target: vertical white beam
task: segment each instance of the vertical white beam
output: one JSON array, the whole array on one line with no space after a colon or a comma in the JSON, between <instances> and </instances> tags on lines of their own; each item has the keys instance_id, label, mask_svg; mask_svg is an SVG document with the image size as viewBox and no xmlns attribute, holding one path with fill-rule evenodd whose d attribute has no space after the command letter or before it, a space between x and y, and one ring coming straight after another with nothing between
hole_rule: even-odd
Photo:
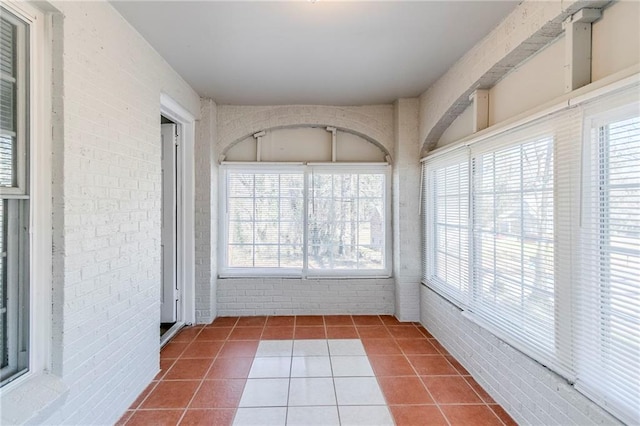
<instances>
[{"instance_id":1,"label":"vertical white beam","mask_svg":"<svg viewBox=\"0 0 640 426\"><path fill-rule=\"evenodd\" d=\"M566 19L563 24L565 32L565 92L570 92L591 83L591 61L592 57L591 50L592 23L601 17L601 10L597 9L585 8Z\"/></svg>"},{"instance_id":2,"label":"vertical white beam","mask_svg":"<svg viewBox=\"0 0 640 426\"><path fill-rule=\"evenodd\" d=\"M334 162L338 161L337 160L337 129L334 127L327 127L326 130L332 133L331 157L331 161Z\"/></svg>"},{"instance_id":3,"label":"vertical white beam","mask_svg":"<svg viewBox=\"0 0 640 426\"><path fill-rule=\"evenodd\" d=\"M260 132L256 133L252 136L256 139L256 161L259 162L261 161L262 141L262 137L266 134L265 130Z\"/></svg>"},{"instance_id":4,"label":"vertical white beam","mask_svg":"<svg viewBox=\"0 0 640 426\"><path fill-rule=\"evenodd\" d=\"M475 133L488 127L489 121L489 91L485 89L477 89L469 96L469 100L473 102L473 132Z\"/></svg>"}]
</instances>

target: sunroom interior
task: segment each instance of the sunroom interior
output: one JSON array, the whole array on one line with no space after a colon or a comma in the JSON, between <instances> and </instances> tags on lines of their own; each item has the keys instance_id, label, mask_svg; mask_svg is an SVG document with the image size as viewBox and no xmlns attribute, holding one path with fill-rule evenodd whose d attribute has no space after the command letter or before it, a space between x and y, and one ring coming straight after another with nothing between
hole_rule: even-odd
<instances>
[{"instance_id":1,"label":"sunroom interior","mask_svg":"<svg viewBox=\"0 0 640 426\"><path fill-rule=\"evenodd\" d=\"M429 388L434 376L423 378L409 353L422 341L475 390L479 405L496 408L494 424L640 424L640 17L640 3L634 1L318 2L6 1L1 7L0 244L2 371L0 392L1 424L136 424L136 417L161 423L143 402L179 363L197 367L203 360L168 353L201 337L217 348L188 400L164 422L242 424L237 404L220 411L194 406L217 362L231 363L224 351L236 330L259 351L276 347L267 340L290 341L291 363L304 339L321 339L328 350L362 344L362 356L371 358L371 377L378 377L390 424L470 424ZM367 338L381 339L380 332L414 369L415 380L431 394L418 415L408 416L410 402L394 404ZM338 68L363 95L340 88L340 73L327 68L322 76L301 60L289 62L298 77L289 80L286 60L299 54ZM391 44L386 55L349 73L348 58ZM426 53L443 55L452 50L412 86L405 85ZM451 32L439 40L401 39L423 34L439 15ZM336 367L330 376L337 396L335 424L349 424L353 411L341 406ZM282 424L295 424L290 392ZM266 338L270 322L289 331ZM412 55L400 58L389 54L410 44ZM379 85L369 77L386 72L391 79ZM343 30L339 44L328 29ZM403 27L416 31L392 38ZM277 43L298 48L282 52Z\"/></svg>"}]
</instances>

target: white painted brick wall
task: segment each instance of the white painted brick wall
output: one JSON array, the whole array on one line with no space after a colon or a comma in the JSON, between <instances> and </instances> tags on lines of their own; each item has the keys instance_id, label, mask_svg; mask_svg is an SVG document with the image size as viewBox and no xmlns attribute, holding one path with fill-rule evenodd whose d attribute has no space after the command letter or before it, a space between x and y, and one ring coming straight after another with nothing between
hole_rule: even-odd
<instances>
[{"instance_id":1,"label":"white painted brick wall","mask_svg":"<svg viewBox=\"0 0 640 426\"><path fill-rule=\"evenodd\" d=\"M289 315L366 314L394 314L394 279L328 279L250 278L228 278L217 280L218 302L218 316Z\"/></svg>"},{"instance_id":2,"label":"white painted brick wall","mask_svg":"<svg viewBox=\"0 0 640 426\"><path fill-rule=\"evenodd\" d=\"M160 230L161 193L160 94L165 92L198 118L200 98L107 2L54 2L63 18L57 17L54 32L54 194L54 296L52 370L70 389L66 402L44 422L50 424L113 424L158 371L159 362Z\"/></svg>"},{"instance_id":3,"label":"white painted brick wall","mask_svg":"<svg viewBox=\"0 0 640 426\"><path fill-rule=\"evenodd\" d=\"M226 147L259 131L271 128L304 125L333 126L348 129L374 139L386 148L389 152L393 152L394 139L393 126L393 105L381 105L350 107L324 106L235 106L222 105L218 107L218 133L217 144L219 153L223 153Z\"/></svg>"},{"instance_id":4,"label":"white painted brick wall","mask_svg":"<svg viewBox=\"0 0 640 426\"><path fill-rule=\"evenodd\" d=\"M218 203L217 190L218 162L215 150L217 106L212 99L202 99L201 118L196 124L195 159L195 295L196 323L210 323L216 316L216 298L215 279L217 247L217 216L216 212Z\"/></svg>"},{"instance_id":5,"label":"white painted brick wall","mask_svg":"<svg viewBox=\"0 0 640 426\"><path fill-rule=\"evenodd\" d=\"M394 273L396 290L395 299L395 316L402 321L419 321L420 316L419 287L421 272L421 225L419 211L420 189L420 163L416 161L419 154L418 121L418 112L419 104L418 99L401 99L395 102L394 132L396 141L393 153L394 162L393 167L393 241Z\"/></svg>"},{"instance_id":6,"label":"white painted brick wall","mask_svg":"<svg viewBox=\"0 0 640 426\"><path fill-rule=\"evenodd\" d=\"M218 316L249 315L338 314L392 314L395 310L395 279L327 279L317 280L257 278L241 279L217 279ZM394 106L382 105L355 107L311 106L234 106L218 105L217 151L219 156L231 144L261 130L278 127L305 125L330 125L351 130L374 139L392 153L394 145Z\"/></svg>"},{"instance_id":7,"label":"white painted brick wall","mask_svg":"<svg viewBox=\"0 0 640 426\"><path fill-rule=\"evenodd\" d=\"M562 32L561 25L564 18L585 6L597 7L599 3L580 0L545 1L525 0L493 30L462 57L441 77L420 96L420 138L423 155L429 149L433 149L441 135L469 104L468 95L477 88L490 88L511 70L557 37Z\"/></svg>"},{"instance_id":8,"label":"white painted brick wall","mask_svg":"<svg viewBox=\"0 0 640 426\"><path fill-rule=\"evenodd\" d=\"M504 407L520 425L609 425L620 424L617 420L574 389L564 379L496 337L492 334L476 324L463 317L460 310L449 302L425 286L421 286L421 322L443 345L474 377L493 398Z\"/></svg>"}]
</instances>

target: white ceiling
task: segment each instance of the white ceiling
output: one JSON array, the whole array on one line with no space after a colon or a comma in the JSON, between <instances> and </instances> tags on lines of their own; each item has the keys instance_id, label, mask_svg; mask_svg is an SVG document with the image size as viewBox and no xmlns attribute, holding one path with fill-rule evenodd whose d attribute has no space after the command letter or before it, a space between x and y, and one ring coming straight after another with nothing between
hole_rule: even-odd
<instances>
[{"instance_id":1,"label":"white ceiling","mask_svg":"<svg viewBox=\"0 0 640 426\"><path fill-rule=\"evenodd\" d=\"M356 105L391 103L394 99L418 96L470 48L500 22L519 3L512 1L351 1L347 2L302 0L289 2L149 1L116 1L112 4L201 96L212 98L219 104L256 105L301 104Z\"/></svg>"}]
</instances>

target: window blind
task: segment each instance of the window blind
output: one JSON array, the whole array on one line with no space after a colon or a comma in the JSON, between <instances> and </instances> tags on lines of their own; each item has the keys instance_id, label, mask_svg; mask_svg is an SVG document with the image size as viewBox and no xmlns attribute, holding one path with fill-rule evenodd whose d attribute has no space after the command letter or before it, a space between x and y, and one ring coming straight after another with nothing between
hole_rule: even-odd
<instances>
[{"instance_id":1,"label":"window blind","mask_svg":"<svg viewBox=\"0 0 640 426\"><path fill-rule=\"evenodd\" d=\"M574 294L575 356L576 387L607 408L618 414L622 420L632 424L640 423L640 280L640 106L637 97L627 95L611 97L610 102L600 102L586 108L584 148L582 216L579 244L580 259Z\"/></svg>"},{"instance_id":2,"label":"window blind","mask_svg":"<svg viewBox=\"0 0 640 426\"><path fill-rule=\"evenodd\" d=\"M424 280L436 289L462 305L467 305L470 287L469 281L469 174L468 151L466 148L424 163L424 184L423 210L427 212L425 240L429 242L431 252L425 258Z\"/></svg>"}]
</instances>

